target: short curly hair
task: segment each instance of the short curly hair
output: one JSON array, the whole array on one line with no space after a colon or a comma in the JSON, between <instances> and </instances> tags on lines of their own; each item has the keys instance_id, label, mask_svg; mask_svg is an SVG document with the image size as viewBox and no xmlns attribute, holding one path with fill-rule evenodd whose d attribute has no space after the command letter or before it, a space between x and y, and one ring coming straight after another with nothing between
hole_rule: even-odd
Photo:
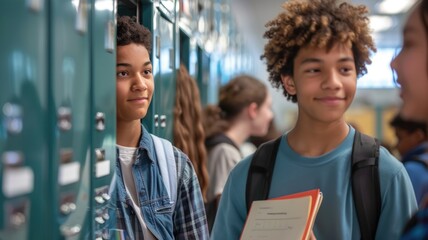
<instances>
[{"instance_id":1,"label":"short curly hair","mask_svg":"<svg viewBox=\"0 0 428 240\"><path fill-rule=\"evenodd\" d=\"M140 24L136 21L136 17L122 16L117 19L117 46L124 46L133 43L143 45L147 49L150 54L152 45L152 36L151 32L147 28Z\"/></svg>"},{"instance_id":2,"label":"short curly hair","mask_svg":"<svg viewBox=\"0 0 428 240\"><path fill-rule=\"evenodd\" d=\"M301 47L315 47L331 49L335 43L341 43L351 47L353 52L356 66L357 76L360 77L367 72L366 65L371 63L370 57L371 51L375 52L376 50L369 28L369 21L366 15L368 11L367 7L363 5L355 6L345 2L340 2L337 0L290 0L282 5L285 11L281 13L273 20L269 21L266 25L268 29L264 34L264 38L268 39L261 59L266 59L267 69L269 73L269 80L274 88L278 88L282 86L281 75L293 76L294 59ZM283 92L287 99L297 103L297 96L291 95L283 88Z\"/></svg>"}]
</instances>

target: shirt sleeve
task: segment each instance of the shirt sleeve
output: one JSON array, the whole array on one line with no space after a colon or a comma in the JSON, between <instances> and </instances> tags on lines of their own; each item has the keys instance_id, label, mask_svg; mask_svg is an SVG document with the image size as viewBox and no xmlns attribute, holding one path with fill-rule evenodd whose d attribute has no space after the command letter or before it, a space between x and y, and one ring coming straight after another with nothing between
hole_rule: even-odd
<instances>
[{"instance_id":1,"label":"shirt sleeve","mask_svg":"<svg viewBox=\"0 0 428 240\"><path fill-rule=\"evenodd\" d=\"M208 229L206 216L203 199L197 177L190 161L186 155L174 147L174 153L177 160L178 176L179 181L178 182L177 201L174 216L174 235L176 239L182 239L184 240L189 239L202 240L209 239Z\"/></svg>"}]
</instances>

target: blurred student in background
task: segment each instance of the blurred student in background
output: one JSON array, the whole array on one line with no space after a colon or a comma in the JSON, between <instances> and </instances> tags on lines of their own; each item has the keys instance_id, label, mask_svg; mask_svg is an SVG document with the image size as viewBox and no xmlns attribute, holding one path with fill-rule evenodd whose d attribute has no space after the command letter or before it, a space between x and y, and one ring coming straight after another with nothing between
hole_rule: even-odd
<instances>
[{"instance_id":1,"label":"blurred student in background","mask_svg":"<svg viewBox=\"0 0 428 240\"><path fill-rule=\"evenodd\" d=\"M394 129L397 142L395 147L401 156L401 160L405 167L410 177L418 203L420 204L423 197L428 191L428 155L425 154L428 144L427 130L425 122L420 122L404 119L398 114L391 120L390 124Z\"/></svg>"},{"instance_id":2,"label":"blurred student in background","mask_svg":"<svg viewBox=\"0 0 428 240\"><path fill-rule=\"evenodd\" d=\"M214 221L218 203L224 188L225 183L232 168L241 160L243 156L240 150L240 146L251 136L263 136L268 132L269 124L272 121L273 115L271 108L272 100L267 88L263 83L251 76L243 75L235 78L220 88L219 99L218 105L211 105L206 108L204 112L204 127L206 131L206 139L205 143L208 153L208 169L210 180L207 196L207 216L210 230Z\"/></svg>"},{"instance_id":3,"label":"blurred student in background","mask_svg":"<svg viewBox=\"0 0 428 240\"><path fill-rule=\"evenodd\" d=\"M200 98L199 90L196 82L189 74L185 66L182 63L177 73L176 94L176 98L174 110L174 129L173 127L174 145L181 150L189 157L193 165L198 178L204 200L206 203L206 196L209 178L206 164L207 158L207 152L204 144L205 138L205 134L202 121L202 108Z\"/></svg>"},{"instance_id":4,"label":"blurred student in background","mask_svg":"<svg viewBox=\"0 0 428 240\"><path fill-rule=\"evenodd\" d=\"M403 105L400 113L403 118L418 121L422 121L428 124L428 45L428 0L417 1L415 6L412 10L404 26L403 33L403 45L401 51L391 63L391 67L397 72L397 80L401 87L400 95L403 101ZM404 231L402 239L428 239L428 206L426 201L422 205L419 210L409 223Z\"/></svg>"}]
</instances>

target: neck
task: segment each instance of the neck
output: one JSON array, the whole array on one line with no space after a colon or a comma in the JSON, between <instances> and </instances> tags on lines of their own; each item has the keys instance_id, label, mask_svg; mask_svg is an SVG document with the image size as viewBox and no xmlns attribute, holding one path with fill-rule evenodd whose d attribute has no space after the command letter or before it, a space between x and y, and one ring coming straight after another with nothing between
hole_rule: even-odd
<instances>
[{"instance_id":1,"label":"neck","mask_svg":"<svg viewBox=\"0 0 428 240\"><path fill-rule=\"evenodd\" d=\"M345 121L341 120L336 122L326 124L324 123L312 123L310 124L299 122L296 125L289 133L287 137L288 143L293 150L304 156L310 157L319 156L324 154L336 148L347 136L349 131L349 127Z\"/></svg>"},{"instance_id":2,"label":"neck","mask_svg":"<svg viewBox=\"0 0 428 240\"><path fill-rule=\"evenodd\" d=\"M225 133L225 135L231 139L237 146L241 146L249 137L249 131L245 125L243 124L234 124L236 125L232 125Z\"/></svg>"},{"instance_id":3,"label":"neck","mask_svg":"<svg viewBox=\"0 0 428 240\"><path fill-rule=\"evenodd\" d=\"M134 120L136 121L125 122L121 121L117 121L116 130L116 143L121 146L130 147L138 147L140 137L142 133L140 120Z\"/></svg>"}]
</instances>

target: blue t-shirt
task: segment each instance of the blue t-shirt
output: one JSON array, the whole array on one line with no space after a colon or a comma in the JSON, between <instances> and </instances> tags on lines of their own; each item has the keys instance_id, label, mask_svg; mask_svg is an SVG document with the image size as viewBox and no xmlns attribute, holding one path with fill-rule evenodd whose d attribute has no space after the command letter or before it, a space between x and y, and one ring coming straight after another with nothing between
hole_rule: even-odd
<instances>
[{"instance_id":1,"label":"blue t-shirt","mask_svg":"<svg viewBox=\"0 0 428 240\"><path fill-rule=\"evenodd\" d=\"M283 136L280 144L269 194L269 198L271 198L318 188L323 192L323 199L313 229L316 238L320 240L343 239L361 239L357 215L352 195L351 172L351 152L355 130L350 128L349 134L337 148L319 157L303 157L291 149L286 140L288 135ZM376 239L398 239L405 224L417 209L417 204L410 180L402 164L385 149L381 147L380 151L379 168L382 207L377 232ZM249 156L239 163L232 171L225 186L212 233L211 239L239 239L247 214L245 196L246 182L250 163L252 156Z\"/></svg>"},{"instance_id":2,"label":"blue t-shirt","mask_svg":"<svg viewBox=\"0 0 428 240\"><path fill-rule=\"evenodd\" d=\"M428 153L426 153L428 146L428 142L424 142L415 148L410 151L403 157L402 161L404 166L407 171L413 186L418 204L419 206L423 203L426 193L428 193ZM414 158L417 158L422 162L412 161Z\"/></svg>"}]
</instances>

